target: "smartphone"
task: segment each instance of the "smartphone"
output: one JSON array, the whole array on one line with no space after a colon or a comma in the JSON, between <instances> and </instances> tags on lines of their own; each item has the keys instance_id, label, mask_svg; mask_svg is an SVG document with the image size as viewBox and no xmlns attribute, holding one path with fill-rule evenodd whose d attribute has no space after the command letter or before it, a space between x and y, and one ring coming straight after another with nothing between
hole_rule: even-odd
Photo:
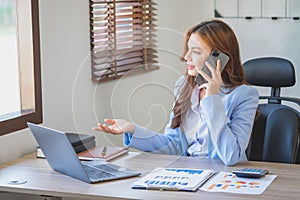
<instances>
[{"instance_id":1,"label":"smartphone","mask_svg":"<svg viewBox=\"0 0 300 200\"><path fill-rule=\"evenodd\" d=\"M221 64L221 70L220 68L221 72L225 67L229 60L229 56L224 53L220 52L221 51L212 50L207 60L208 64L209 62L215 69L217 66L217 60L220 60ZM198 83L200 85L207 82L204 77L203 77L199 74L198 74L195 79L196 83ZM208 67L204 64L201 70L207 74L211 77L212 76L210 71Z\"/></svg>"}]
</instances>

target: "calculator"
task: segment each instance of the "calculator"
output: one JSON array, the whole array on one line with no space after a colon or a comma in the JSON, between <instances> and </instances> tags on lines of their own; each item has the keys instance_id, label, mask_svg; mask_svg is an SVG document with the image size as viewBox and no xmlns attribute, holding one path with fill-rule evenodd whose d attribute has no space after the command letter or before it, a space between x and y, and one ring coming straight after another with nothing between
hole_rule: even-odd
<instances>
[{"instance_id":1,"label":"calculator","mask_svg":"<svg viewBox=\"0 0 300 200\"><path fill-rule=\"evenodd\" d=\"M239 177L250 178L260 178L269 173L269 171L265 169L251 168L245 168L241 169L233 170L232 173Z\"/></svg>"}]
</instances>

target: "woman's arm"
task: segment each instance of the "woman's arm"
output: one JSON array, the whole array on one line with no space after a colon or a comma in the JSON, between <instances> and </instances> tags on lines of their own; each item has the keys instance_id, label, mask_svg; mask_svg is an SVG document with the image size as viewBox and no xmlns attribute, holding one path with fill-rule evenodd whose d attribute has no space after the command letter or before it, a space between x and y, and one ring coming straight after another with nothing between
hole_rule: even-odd
<instances>
[{"instance_id":1,"label":"woman's arm","mask_svg":"<svg viewBox=\"0 0 300 200\"><path fill-rule=\"evenodd\" d=\"M245 157L245 151L247 147L252 130L255 115L258 104L258 93L256 89L249 86L240 86L230 93L228 97L226 105L221 101L220 95L211 95L201 100L199 108L204 110L204 114L210 131L210 137L212 144L216 150L219 158L227 165L234 165Z\"/></svg>"},{"instance_id":2,"label":"woman's arm","mask_svg":"<svg viewBox=\"0 0 300 200\"><path fill-rule=\"evenodd\" d=\"M170 120L165 129L164 134L158 133L142 127L135 125L135 130L133 134L129 133L125 133L124 138L124 144L127 146L147 152L158 153L176 155L185 155L186 149L182 147L187 145L186 144L182 145L182 138L180 128L172 129L170 126L173 116L173 111L170 116Z\"/></svg>"},{"instance_id":3,"label":"woman's arm","mask_svg":"<svg viewBox=\"0 0 300 200\"><path fill-rule=\"evenodd\" d=\"M169 122L166 126L164 134L158 133L142 127L122 119L105 119L105 124L101 123L98 124L98 127L95 127L94 130L101 131L112 134L124 134L124 144L127 146L148 152L168 154L177 155L186 155L187 143L185 136L183 136L179 128L174 129L170 128L171 124L174 115L173 112L170 115ZM176 98L179 93L180 88L184 81L184 76L180 76L176 83L174 92Z\"/></svg>"}]
</instances>

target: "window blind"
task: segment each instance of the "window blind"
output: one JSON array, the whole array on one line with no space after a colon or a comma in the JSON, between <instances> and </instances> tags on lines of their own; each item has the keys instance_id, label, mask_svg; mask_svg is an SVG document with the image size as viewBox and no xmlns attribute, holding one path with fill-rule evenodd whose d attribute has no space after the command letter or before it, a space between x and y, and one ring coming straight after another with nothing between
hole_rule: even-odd
<instances>
[{"instance_id":1,"label":"window blind","mask_svg":"<svg viewBox=\"0 0 300 200\"><path fill-rule=\"evenodd\" d=\"M91 51L92 73L92 80L98 82L106 81L116 79L121 77L127 73L133 74L150 71L158 69L157 62L157 54L155 36L156 38L155 31L156 26L154 22L156 21L155 6L156 4L150 0L90 0L90 12L91 34Z\"/></svg>"}]
</instances>

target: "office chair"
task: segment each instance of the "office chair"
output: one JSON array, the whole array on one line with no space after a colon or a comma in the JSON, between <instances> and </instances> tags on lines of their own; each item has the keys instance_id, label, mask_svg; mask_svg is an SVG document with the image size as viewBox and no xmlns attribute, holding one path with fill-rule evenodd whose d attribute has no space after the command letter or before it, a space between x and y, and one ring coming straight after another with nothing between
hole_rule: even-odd
<instances>
[{"instance_id":1,"label":"office chair","mask_svg":"<svg viewBox=\"0 0 300 200\"><path fill-rule=\"evenodd\" d=\"M243 64L247 82L252 85L256 86L271 87L271 92L270 96L261 96L258 98L267 100L267 103L259 103L258 108L258 112L259 114L255 120L249 144L247 150L248 159L258 161L278 162L289 163L300 163L299 143L300 135L300 112L289 106L281 104L283 100L300 105L300 98L280 97L281 88L295 85L295 72L293 64L289 61L283 58L267 57L250 59Z\"/></svg>"}]
</instances>

